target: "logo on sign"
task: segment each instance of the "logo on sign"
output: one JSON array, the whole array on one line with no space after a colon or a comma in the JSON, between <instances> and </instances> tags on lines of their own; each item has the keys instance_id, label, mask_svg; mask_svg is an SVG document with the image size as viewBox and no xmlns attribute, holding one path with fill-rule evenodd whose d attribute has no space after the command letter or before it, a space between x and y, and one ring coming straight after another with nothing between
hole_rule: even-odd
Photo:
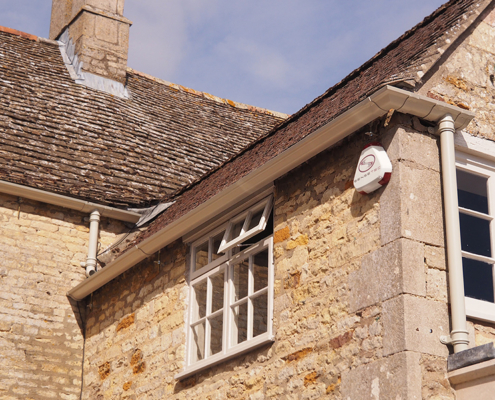
<instances>
[{"instance_id":1,"label":"logo on sign","mask_svg":"<svg viewBox=\"0 0 495 400\"><path fill-rule=\"evenodd\" d=\"M375 163L375 156L371 154L363 158L359 164L358 168L360 172L366 172L372 168Z\"/></svg>"}]
</instances>

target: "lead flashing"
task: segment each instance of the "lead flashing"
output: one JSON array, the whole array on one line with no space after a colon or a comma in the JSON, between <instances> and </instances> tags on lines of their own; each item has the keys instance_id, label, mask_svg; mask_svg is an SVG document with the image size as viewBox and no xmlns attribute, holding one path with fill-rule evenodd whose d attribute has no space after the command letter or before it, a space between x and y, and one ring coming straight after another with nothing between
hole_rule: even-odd
<instances>
[{"instance_id":1,"label":"lead flashing","mask_svg":"<svg viewBox=\"0 0 495 400\"><path fill-rule=\"evenodd\" d=\"M79 60L79 58L75 51L75 45L70 37L68 28L66 28L60 36L58 41L59 47L63 60L72 79L78 84L116 96L125 99L129 99L129 92L122 83L100 76L87 72L83 72L83 62Z\"/></svg>"},{"instance_id":2,"label":"lead flashing","mask_svg":"<svg viewBox=\"0 0 495 400\"><path fill-rule=\"evenodd\" d=\"M493 343L489 343L475 347L453 354L449 355L447 361L447 371L449 372L463 368L472 365L495 359L495 348Z\"/></svg>"}]
</instances>

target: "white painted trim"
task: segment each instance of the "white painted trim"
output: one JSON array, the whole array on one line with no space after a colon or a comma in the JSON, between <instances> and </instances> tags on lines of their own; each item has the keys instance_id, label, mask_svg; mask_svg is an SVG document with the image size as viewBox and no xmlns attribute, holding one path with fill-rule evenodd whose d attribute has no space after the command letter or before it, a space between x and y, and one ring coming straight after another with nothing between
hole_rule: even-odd
<instances>
[{"instance_id":1,"label":"white painted trim","mask_svg":"<svg viewBox=\"0 0 495 400\"><path fill-rule=\"evenodd\" d=\"M467 126L474 116L472 112L423 96L390 86L385 86L347 111L313 132L278 155L186 214L163 228L153 235L126 252L102 269L69 291L67 295L76 300L81 300L91 293L155 252L208 221L223 210L228 209L262 188L271 184L276 179L328 148L375 119L384 115L391 109L402 113L414 115L429 121L438 121L447 114L452 114L456 130Z\"/></svg>"},{"instance_id":2,"label":"white painted trim","mask_svg":"<svg viewBox=\"0 0 495 400\"><path fill-rule=\"evenodd\" d=\"M480 320L491 322L495 322L495 303L489 302L468 297L465 297L466 315L469 317Z\"/></svg>"},{"instance_id":3,"label":"white painted trim","mask_svg":"<svg viewBox=\"0 0 495 400\"><path fill-rule=\"evenodd\" d=\"M464 142L471 145L469 149L465 147L458 147L456 153L456 168L474 174L487 178L487 187L489 214L485 214L459 207L459 212L471 215L486 220L490 220L491 249L492 257L488 257L464 251L461 251L462 257L493 265L495 261L495 228L493 221L495 196L495 157L492 156L484 158L479 157L487 154L484 151L492 149L495 151L495 143L486 140L464 135L463 138ZM495 303L472 298L465 296L465 300L466 316L484 321L495 322ZM494 145L491 148L489 144Z\"/></svg>"},{"instance_id":4,"label":"white painted trim","mask_svg":"<svg viewBox=\"0 0 495 400\"><path fill-rule=\"evenodd\" d=\"M460 213L467 215L469 215L481 219L489 221L491 221L495 218L493 216L479 212L465 208L459 206L458 208Z\"/></svg>"},{"instance_id":5,"label":"white painted trim","mask_svg":"<svg viewBox=\"0 0 495 400\"><path fill-rule=\"evenodd\" d=\"M257 193L250 197L245 199L226 210L222 211L220 215L216 215L211 219L182 237L183 243L189 244L204 236L210 232L212 226L217 225L219 226L232 218L239 213L239 210L251 207L253 205L272 194L273 194L274 188L273 184L271 184L266 188L261 190Z\"/></svg>"},{"instance_id":6,"label":"white painted trim","mask_svg":"<svg viewBox=\"0 0 495 400\"><path fill-rule=\"evenodd\" d=\"M190 279L193 280L210 270L225 262L228 258L226 254L213 261L210 262L201 268L195 271L196 263L196 249L200 244L208 243L208 255L209 261L211 254L211 238L215 236L226 228L226 224L222 224L216 228L211 230L211 232L207 233L202 237L198 239L190 245L191 250L190 253Z\"/></svg>"},{"instance_id":7,"label":"white painted trim","mask_svg":"<svg viewBox=\"0 0 495 400\"><path fill-rule=\"evenodd\" d=\"M447 375L451 384L456 385L465 384L460 388L454 388L457 389L465 389L468 387L473 387L477 383L482 383L481 379L488 377L493 377L495 374L495 361L494 359L468 366L450 372L449 371ZM492 399L492 396L488 397ZM469 383L469 386L466 385ZM476 397L479 399L480 397Z\"/></svg>"},{"instance_id":8,"label":"white painted trim","mask_svg":"<svg viewBox=\"0 0 495 400\"><path fill-rule=\"evenodd\" d=\"M174 376L175 379L180 380L188 377L194 374L219 363L224 362L237 356L252 350L263 345L274 342L274 338L270 336L266 333L255 338L250 341L246 341L230 349L226 355L219 353L206 359L202 360L180 373Z\"/></svg>"},{"instance_id":9,"label":"white painted trim","mask_svg":"<svg viewBox=\"0 0 495 400\"><path fill-rule=\"evenodd\" d=\"M79 211L83 213L89 213L95 210L99 211L101 216L127 222L135 223L140 219L141 215L135 212L123 210L99 204L77 199L25 186L4 181L0 181L0 192L53 205L67 208Z\"/></svg>"},{"instance_id":10,"label":"white painted trim","mask_svg":"<svg viewBox=\"0 0 495 400\"><path fill-rule=\"evenodd\" d=\"M273 196L271 194L269 197L254 205L229 221L224 237L218 250L220 252L226 252L241 243L261 232L265 229L272 207ZM258 211L263 208L263 213L258 225L247 231L246 230L250 222L253 213ZM245 220L239 236L229 241L227 241L230 234L235 223Z\"/></svg>"},{"instance_id":11,"label":"white painted trim","mask_svg":"<svg viewBox=\"0 0 495 400\"><path fill-rule=\"evenodd\" d=\"M487 264L491 264L495 263L495 259L493 258L480 255L461 250L462 257L475 260L476 261L482 262Z\"/></svg>"},{"instance_id":12,"label":"white painted trim","mask_svg":"<svg viewBox=\"0 0 495 400\"><path fill-rule=\"evenodd\" d=\"M229 359L259 346L273 341L273 305L274 283L273 236L270 236L242 251L223 264L210 270L203 275L189 282L189 296L191 300L189 305L188 314L186 340L186 352L184 372L178 374L174 378L182 379L206 368ZM268 249L268 286L254 293L254 284L252 256L264 250ZM254 315L252 303L252 299L264 294L265 292L267 296L267 332L253 338L253 327ZM247 296L234 302L233 294L234 290L233 275L233 266L249 258L248 287ZM247 340L238 344L232 344L234 325L232 308L239 305L247 303ZM213 315L217 315L221 312L223 316L223 330L222 351L209 357L210 331L210 320ZM223 308L211 314L212 292L210 278L223 270L224 274L224 299ZM192 328L204 322L205 329L204 359L193 363L193 352L196 347L193 341ZM204 317L193 320L197 306L194 287L206 280L207 284L206 312Z\"/></svg>"},{"instance_id":13,"label":"white painted trim","mask_svg":"<svg viewBox=\"0 0 495 400\"><path fill-rule=\"evenodd\" d=\"M464 131L459 131L455 133L454 138L455 148L460 151L486 159L493 161L495 161L495 142L491 140L480 137L474 136Z\"/></svg>"},{"instance_id":14,"label":"white painted trim","mask_svg":"<svg viewBox=\"0 0 495 400\"><path fill-rule=\"evenodd\" d=\"M495 158L483 158L478 155L463 152L464 149L460 149L456 151L456 168L459 168L467 172L475 173L476 174L488 178L492 176L495 171Z\"/></svg>"}]
</instances>

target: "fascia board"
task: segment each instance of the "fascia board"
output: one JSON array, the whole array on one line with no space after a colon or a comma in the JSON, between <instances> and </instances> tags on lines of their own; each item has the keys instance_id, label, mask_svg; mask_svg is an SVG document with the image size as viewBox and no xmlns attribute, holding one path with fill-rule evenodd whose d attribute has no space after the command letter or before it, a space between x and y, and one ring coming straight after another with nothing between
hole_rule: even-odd
<instances>
[{"instance_id":1,"label":"fascia board","mask_svg":"<svg viewBox=\"0 0 495 400\"><path fill-rule=\"evenodd\" d=\"M330 147L368 123L385 114L391 109L424 118L431 118L431 112L425 114L425 109L431 110L436 108L440 111L445 111L442 117L447 113L456 115L458 120L463 122L458 127L464 127L475 116L471 112L422 96L390 86L385 86L333 120L290 147L283 152L182 217L168 225L119 257L104 268L69 291L68 295L76 300L80 300L147 257L177 239L188 233L196 227L204 223L217 213L237 203L255 191L268 184L324 150Z\"/></svg>"},{"instance_id":2,"label":"fascia board","mask_svg":"<svg viewBox=\"0 0 495 400\"><path fill-rule=\"evenodd\" d=\"M33 200L53 205L67 208L79 211L85 213L89 213L95 210L98 210L102 216L122 221L136 223L142 215L134 212L118 209L65 196L36 189L25 186L4 181L0 181L0 192L3 193Z\"/></svg>"}]
</instances>

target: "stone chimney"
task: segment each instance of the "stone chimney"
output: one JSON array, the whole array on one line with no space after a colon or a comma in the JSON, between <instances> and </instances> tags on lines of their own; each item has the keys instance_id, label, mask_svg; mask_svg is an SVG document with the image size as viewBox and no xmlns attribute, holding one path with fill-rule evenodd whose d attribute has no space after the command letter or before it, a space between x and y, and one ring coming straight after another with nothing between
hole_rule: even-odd
<instances>
[{"instance_id":1,"label":"stone chimney","mask_svg":"<svg viewBox=\"0 0 495 400\"><path fill-rule=\"evenodd\" d=\"M59 39L63 34L70 39L73 46L74 55L81 66L82 71L125 84L128 50L129 29L132 22L123 17L124 5L124 0L53 0L49 39Z\"/></svg>"}]
</instances>

